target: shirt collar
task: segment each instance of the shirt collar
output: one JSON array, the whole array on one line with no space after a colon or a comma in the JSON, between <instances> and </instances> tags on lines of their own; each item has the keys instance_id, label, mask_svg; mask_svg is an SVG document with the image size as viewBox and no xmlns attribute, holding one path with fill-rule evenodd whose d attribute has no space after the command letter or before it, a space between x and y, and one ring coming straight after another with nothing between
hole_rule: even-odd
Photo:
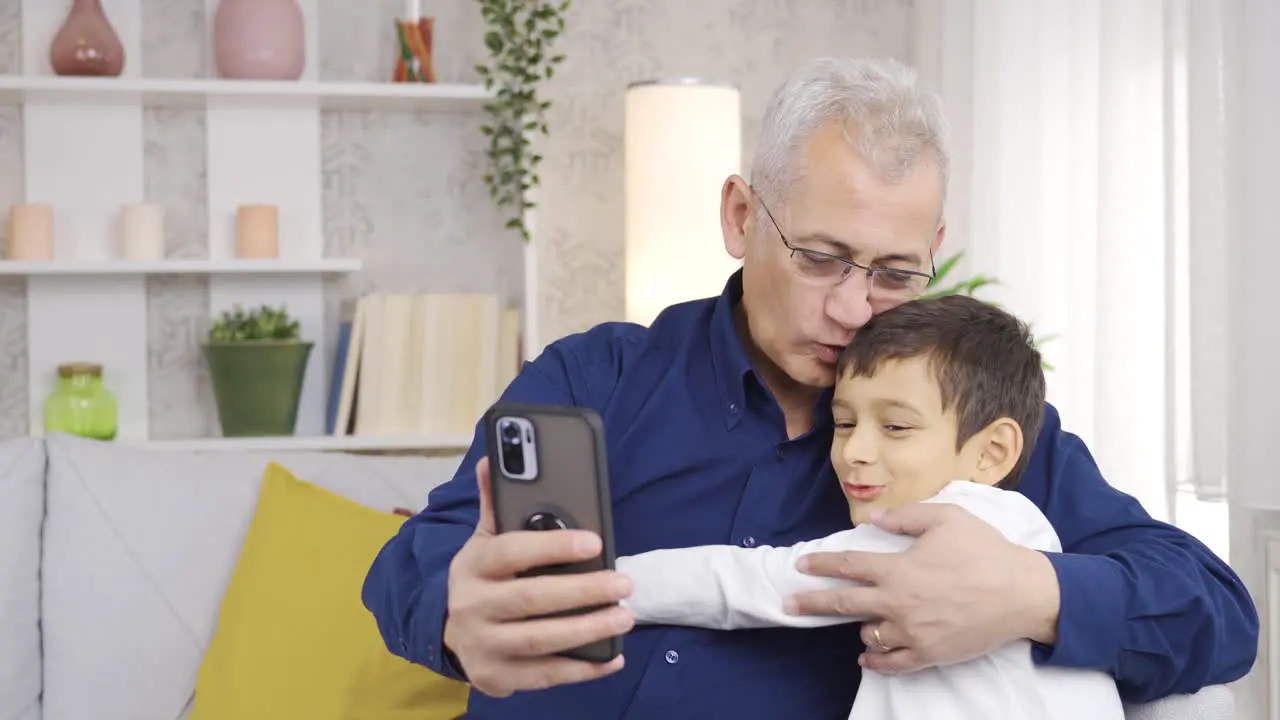
<instances>
[{"instance_id":1,"label":"shirt collar","mask_svg":"<svg viewBox=\"0 0 1280 720\"><path fill-rule=\"evenodd\" d=\"M746 378L754 376L754 368L739 337L734 318L735 306L741 302L743 293L742 270L738 269L728 280L721 295L717 298L711 317L710 342L713 367L727 428L732 429L746 413ZM823 430L832 424L830 405L833 393L831 388L826 388L816 400L814 414L814 430Z\"/></svg>"},{"instance_id":2,"label":"shirt collar","mask_svg":"<svg viewBox=\"0 0 1280 720\"><path fill-rule=\"evenodd\" d=\"M734 319L735 306L740 302L743 294L742 271L738 270L730 277L716 302L711 316L710 347L714 371L727 427L732 428L744 416L746 409L745 385L747 376L752 373L752 366L737 332Z\"/></svg>"}]
</instances>

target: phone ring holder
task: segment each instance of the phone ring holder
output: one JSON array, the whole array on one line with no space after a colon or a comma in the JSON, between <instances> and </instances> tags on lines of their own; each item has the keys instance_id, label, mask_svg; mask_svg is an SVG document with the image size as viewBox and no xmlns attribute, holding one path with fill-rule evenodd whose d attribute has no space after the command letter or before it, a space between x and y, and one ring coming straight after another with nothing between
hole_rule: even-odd
<instances>
[{"instance_id":1,"label":"phone ring holder","mask_svg":"<svg viewBox=\"0 0 1280 720\"><path fill-rule=\"evenodd\" d=\"M559 508L538 508L529 513L523 524L525 530L538 531L563 530L573 528L576 524L570 515Z\"/></svg>"}]
</instances>

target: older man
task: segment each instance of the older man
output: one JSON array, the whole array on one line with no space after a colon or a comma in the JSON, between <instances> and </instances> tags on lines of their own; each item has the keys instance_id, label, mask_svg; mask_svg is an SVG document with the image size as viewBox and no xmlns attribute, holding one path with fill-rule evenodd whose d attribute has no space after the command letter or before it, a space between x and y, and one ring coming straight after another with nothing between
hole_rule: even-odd
<instances>
[{"instance_id":1,"label":"older man","mask_svg":"<svg viewBox=\"0 0 1280 720\"><path fill-rule=\"evenodd\" d=\"M1107 669L1127 700L1141 701L1240 678L1256 659L1258 617L1247 592L1229 568L1190 536L1151 519L1135 500L1108 487L1081 441L1062 430L1051 406L1020 489L1048 515L1067 552L1053 556L1015 547L970 515L942 506L906 508L880 523L921 538L902 556L816 556L808 571L865 580L862 586L796 598L796 612L870 614L876 623L813 630L777 629L728 632L658 626L635 629L627 610L615 606L586 615L529 620L555 611L617 601L631 591L626 578L610 572L572 577L516 578L521 570L593 556L601 547L596 537L569 532L494 534L490 525L477 526L477 472L488 473L479 432L457 475L430 495L428 508L406 523L378 556L363 594L392 653L473 684L472 713L485 718L845 718L857 689L860 666L891 673L968 658L1017 638L1033 639L1039 663ZM552 344L511 383L504 400L594 407L607 427L617 550L621 554L704 544L790 544L847 527L847 509L827 461L832 432L828 402L838 353L872 314L901 303L923 289L944 236L943 211L948 157L939 103L898 63L825 59L806 66L778 90L767 108L749 183L735 175L723 185L721 213L725 247L744 264L719 297L673 306L647 328L610 322ZM600 666L553 656L555 652L628 630L623 660ZM884 642L869 653L862 637Z\"/></svg>"}]
</instances>

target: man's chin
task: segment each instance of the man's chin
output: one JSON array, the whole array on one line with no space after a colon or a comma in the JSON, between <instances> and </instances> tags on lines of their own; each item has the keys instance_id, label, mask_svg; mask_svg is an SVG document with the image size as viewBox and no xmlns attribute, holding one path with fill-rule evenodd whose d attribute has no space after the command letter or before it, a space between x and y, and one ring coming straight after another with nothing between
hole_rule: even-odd
<instances>
[{"instance_id":1,"label":"man's chin","mask_svg":"<svg viewBox=\"0 0 1280 720\"><path fill-rule=\"evenodd\" d=\"M824 362L814 356L806 356L800 362L797 375L792 377L800 384L817 389L824 390L833 386L836 379L836 366Z\"/></svg>"}]
</instances>

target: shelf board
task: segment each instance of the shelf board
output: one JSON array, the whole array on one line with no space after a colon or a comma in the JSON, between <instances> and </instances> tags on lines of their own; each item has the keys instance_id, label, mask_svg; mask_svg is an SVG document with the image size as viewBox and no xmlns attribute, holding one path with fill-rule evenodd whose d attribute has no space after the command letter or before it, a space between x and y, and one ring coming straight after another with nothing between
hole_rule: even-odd
<instances>
[{"instance_id":1,"label":"shelf board","mask_svg":"<svg viewBox=\"0 0 1280 720\"><path fill-rule=\"evenodd\" d=\"M146 441L138 444L149 449L208 452L327 452L453 454L463 455L471 444L472 436L456 435L433 435L429 436L316 436L220 438L206 438Z\"/></svg>"},{"instance_id":2,"label":"shelf board","mask_svg":"<svg viewBox=\"0 0 1280 720\"><path fill-rule=\"evenodd\" d=\"M274 108L319 107L330 110L357 110L448 111L479 109L493 94L481 85L429 83L290 81L269 81L210 79L114 78L0 75L0 103L141 104L150 107L204 107L215 102L219 107Z\"/></svg>"},{"instance_id":3,"label":"shelf board","mask_svg":"<svg viewBox=\"0 0 1280 720\"><path fill-rule=\"evenodd\" d=\"M119 260L79 261L66 260L34 261L0 260L0 276L132 275L181 274L185 275L242 274L258 275L352 273L361 270L361 261L357 258L324 258L311 260L274 259L256 260L229 259L225 260L193 259L174 259L139 261Z\"/></svg>"}]
</instances>

